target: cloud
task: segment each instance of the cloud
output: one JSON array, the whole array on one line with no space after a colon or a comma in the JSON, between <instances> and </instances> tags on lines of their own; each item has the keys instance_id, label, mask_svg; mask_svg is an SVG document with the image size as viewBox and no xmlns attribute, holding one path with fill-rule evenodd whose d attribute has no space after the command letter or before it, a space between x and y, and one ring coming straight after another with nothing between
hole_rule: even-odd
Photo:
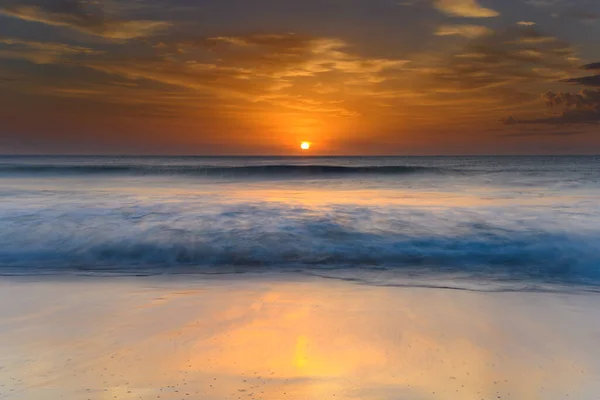
<instances>
[{"instance_id":1,"label":"cloud","mask_svg":"<svg viewBox=\"0 0 600 400\"><path fill-rule=\"evenodd\" d=\"M556 5L562 2L562 0L529 0L525 3L536 7L551 7Z\"/></svg>"},{"instance_id":2,"label":"cloud","mask_svg":"<svg viewBox=\"0 0 600 400\"><path fill-rule=\"evenodd\" d=\"M72 46L60 43L49 42L29 41L16 38L12 38L0 37L0 58L15 58L26 59L37 64L44 64L53 63L66 56L72 57L72 56L84 54L84 55L101 54L101 52L86 47L76 46Z\"/></svg>"},{"instance_id":3,"label":"cloud","mask_svg":"<svg viewBox=\"0 0 600 400\"><path fill-rule=\"evenodd\" d=\"M529 84L551 82L566 78L575 65L575 51L572 46L555 38L542 35L530 28L511 30L483 36L475 39L466 45L464 49L434 68L423 69L423 73L433 79L433 84L438 92L443 91L460 92Z\"/></svg>"},{"instance_id":4,"label":"cloud","mask_svg":"<svg viewBox=\"0 0 600 400\"><path fill-rule=\"evenodd\" d=\"M552 17L564 17L571 18L586 22L592 22L600 19L600 13L596 11L592 10L594 1L586 2L583 0L578 1L556 0L529 0L525 3L540 8L547 8L553 10Z\"/></svg>"},{"instance_id":5,"label":"cloud","mask_svg":"<svg viewBox=\"0 0 600 400\"><path fill-rule=\"evenodd\" d=\"M531 124L566 125L589 124L600 124L600 90L592 90L584 89L577 93L562 92L556 93L549 91L542 95L543 100L549 109L560 109L560 112L551 115L547 117L534 119L517 120L512 117L507 118L504 122L506 125Z\"/></svg>"},{"instance_id":6,"label":"cloud","mask_svg":"<svg viewBox=\"0 0 600 400\"><path fill-rule=\"evenodd\" d=\"M492 34L494 32L491 29L483 26L475 25L441 25L437 30L434 35L441 36L460 36L473 39L481 36L488 35Z\"/></svg>"},{"instance_id":7,"label":"cloud","mask_svg":"<svg viewBox=\"0 0 600 400\"><path fill-rule=\"evenodd\" d=\"M600 62L596 62L598 63L592 63L584 65L581 68L585 70L600 70Z\"/></svg>"},{"instance_id":8,"label":"cloud","mask_svg":"<svg viewBox=\"0 0 600 400\"><path fill-rule=\"evenodd\" d=\"M4 77L0 76L0 81L9 82L19 82L19 79L11 77Z\"/></svg>"},{"instance_id":9,"label":"cloud","mask_svg":"<svg viewBox=\"0 0 600 400\"><path fill-rule=\"evenodd\" d=\"M516 25L523 26L533 26L537 24L535 22L527 21L520 21L516 23L518 24Z\"/></svg>"},{"instance_id":10,"label":"cloud","mask_svg":"<svg viewBox=\"0 0 600 400\"><path fill-rule=\"evenodd\" d=\"M577 94L559 92L558 94L551 91L546 92L542 97L548 107L563 107L569 109L597 109L600 105L600 90L593 90L583 89Z\"/></svg>"},{"instance_id":11,"label":"cloud","mask_svg":"<svg viewBox=\"0 0 600 400\"><path fill-rule=\"evenodd\" d=\"M518 120L513 117L514 116L510 116L505 118L500 121L501 122L505 125L515 125L519 123Z\"/></svg>"},{"instance_id":12,"label":"cloud","mask_svg":"<svg viewBox=\"0 0 600 400\"><path fill-rule=\"evenodd\" d=\"M342 74L360 79L364 82L380 82L386 79L386 74L403 69L410 61L401 59L375 58L367 58L349 52L349 44L337 38L319 37L289 33L283 34L251 34L243 36L219 36L193 40L177 41L173 43L162 43L157 47L168 54L177 53L184 59L188 54L197 56L198 50L207 50L218 58L217 69L227 67L237 69L248 75L243 79L264 78L279 80L292 80L298 78L316 77L328 74Z\"/></svg>"},{"instance_id":13,"label":"cloud","mask_svg":"<svg viewBox=\"0 0 600 400\"><path fill-rule=\"evenodd\" d=\"M413 88L418 86L424 97L417 99L420 104L436 108L440 114L444 114L449 124L458 121L467 126L481 123L492 118L498 120L504 115L519 112L530 112L540 105L537 94L544 86L569 77L579 62L575 60L575 47L559 39L535 40L531 43L523 39L548 37L530 27L512 27L474 39L465 44L463 48L446 57L428 61L426 65L418 64L418 59L408 67L414 67L416 76L411 79ZM519 125L516 117L507 118L501 122L509 125ZM411 108L424 107L411 105Z\"/></svg>"},{"instance_id":14,"label":"cloud","mask_svg":"<svg viewBox=\"0 0 600 400\"><path fill-rule=\"evenodd\" d=\"M271 67L276 67L271 76L281 77L314 76L321 73L334 72L349 74L369 75L369 79L378 79L375 75L385 71L402 68L410 61L404 60L381 58L364 58L347 52L349 45L342 40L335 38L310 37L290 33L288 34L256 34L244 36L222 37L211 38L207 39L206 43L216 43L221 42L235 50L245 50L251 47L253 55L247 56L239 53L231 59L232 63L236 61L247 61L252 59L259 68L258 72Z\"/></svg>"},{"instance_id":15,"label":"cloud","mask_svg":"<svg viewBox=\"0 0 600 400\"><path fill-rule=\"evenodd\" d=\"M548 36L541 34L537 31L533 29L524 29L520 31L519 36L517 40L519 43L528 44L537 44L542 43L553 42L558 39L552 36Z\"/></svg>"},{"instance_id":16,"label":"cloud","mask_svg":"<svg viewBox=\"0 0 600 400\"><path fill-rule=\"evenodd\" d=\"M500 15L497 11L483 7L475 0L435 0L434 4L437 9L448 15L457 17L478 18L496 17Z\"/></svg>"},{"instance_id":17,"label":"cloud","mask_svg":"<svg viewBox=\"0 0 600 400\"><path fill-rule=\"evenodd\" d=\"M600 74L595 75L587 76L566 79L562 80L562 82L579 85L591 87L600 87ZM600 63L592 63L580 67L585 70L600 70Z\"/></svg>"},{"instance_id":18,"label":"cloud","mask_svg":"<svg viewBox=\"0 0 600 400\"><path fill-rule=\"evenodd\" d=\"M27 95L57 96L63 99L82 99L109 104L142 103L150 105L151 96L163 110L188 112L191 106L211 105L216 115L234 110L236 114L247 113L246 119L261 119L258 115L275 115L272 121L291 120L280 115L306 115L312 118L332 118L356 116L382 107L376 101L387 82L396 79L407 67L409 60L367 56L356 53L348 43L335 37L323 37L290 33L271 33L202 37L173 33L162 37L158 43L155 38L137 41L126 47L135 51L106 52L102 53L82 47L9 39L0 42L0 57L21 58L36 64L53 64L69 67L68 79L61 79L60 83L46 81L36 66L26 66L34 79L28 85L14 86L14 90ZM188 104L175 108L164 104L164 93L179 93L186 98L197 98ZM115 90L114 81L129 83L134 88ZM149 95L137 96L146 90ZM47 69L58 73L58 68Z\"/></svg>"},{"instance_id":19,"label":"cloud","mask_svg":"<svg viewBox=\"0 0 600 400\"><path fill-rule=\"evenodd\" d=\"M542 131L536 130L538 131L524 131L515 133L505 134L501 136L508 138L531 137L562 137L579 135L585 133L584 131L576 131L572 130L568 131L548 131L544 130Z\"/></svg>"},{"instance_id":20,"label":"cloud","mask_svg":"<svg viewBox=\"0 0 600 400\"><path fill-rule=\"evenodd\" d=\"M600 75L593 75L591 76L587 76L562 80L562 82L592 87L600 87Z\"/></svg>"},{"instance_id":21,"label":"cloud","mask_svg":"<svg viewBox=\"0 0 600 400\"><path fill-rule=\"evenodd\" d=\"M254 34L231 36L226 35L204 38L180 40L176 38L167 38L155 46L156 56L143 59L132 57L109 58L105 57L79 62L80 66L135 81L148 81L201 93L209 93L220 98L253 103L266 102L277 108L339 116L349 116L357 113L344 105L358 96L367 96L368 88L385 82L406 66L408 60L370 57L365 57L352 53L348 44L338 38L318 37L288 33L278 34ZM325 85L328 89L327 93L317 90L319 85Z\"/></svg>"},{"instance_id":22,"label":"cloud","mask_svg":"<svg viewBox=\"0 0 600 400\"><path fill-rule=\"evenodd\" d=\"M103 37L108 39L125 40L154 35L170 25L165 21L127 20L107 17L103 9L83 0L43 0L31 1L24 1L12 2L0 8L0 15L20 19L24 21L43 23L47 25L70 28L85 34Z\"/></svg>"},{"instance_id":23,"label":"cloud","mask_svg":"<svg viewBox=\"0 0 600 400\"><path fill-rule=\"evenodd\" d=\"M592 11L587 10L575 9L571 9L567 11L566 10L565 15L568 17L582 21L594 22L600 19L600 14Z\"/></svg>"}]
</instances>

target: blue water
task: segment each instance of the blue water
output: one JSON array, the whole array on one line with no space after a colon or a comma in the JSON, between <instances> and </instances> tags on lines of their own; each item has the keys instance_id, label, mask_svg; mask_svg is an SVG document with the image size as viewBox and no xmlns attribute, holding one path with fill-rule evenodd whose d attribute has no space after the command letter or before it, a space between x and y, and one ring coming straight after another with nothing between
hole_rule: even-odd
<instances>
[{"instance_id":1,"label":"blue water","mask_svg":"<svg viewBox=\"0 0 600 400\"><path fill-rule=\"evenodd\" d=\"M353 158L167 157L4 157L0 157L0 274L37 274L76 273L95 274L298 273L377 284L432 284L459 288L480 287L511 289L544 288L556 286L595 288L600 284L600 157L357 157Z\"/></svg>"}]
</instances>

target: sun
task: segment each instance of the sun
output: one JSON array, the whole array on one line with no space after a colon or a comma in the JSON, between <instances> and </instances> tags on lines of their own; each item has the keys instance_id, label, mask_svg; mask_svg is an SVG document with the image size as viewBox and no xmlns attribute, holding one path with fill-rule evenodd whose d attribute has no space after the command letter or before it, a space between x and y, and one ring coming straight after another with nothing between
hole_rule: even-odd
<instances>
[{"instance_id":1,"label":"sun","mask_svg":"<svg viewBox=\"0 0 600 400\"><path fill-rule=\"evenodd\" d=\"M307 142L302 142L300 145L300 146L302 150L306 150L310 149L311 145L311 143Z\"/></svg>"}]
</instances>

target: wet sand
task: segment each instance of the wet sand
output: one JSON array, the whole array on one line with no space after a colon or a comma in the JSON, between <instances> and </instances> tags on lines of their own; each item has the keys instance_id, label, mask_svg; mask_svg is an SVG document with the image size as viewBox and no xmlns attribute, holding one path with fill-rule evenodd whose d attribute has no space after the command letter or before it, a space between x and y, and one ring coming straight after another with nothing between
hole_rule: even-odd
<instances>
[{"instance_id":1,"label":"wet sand","mask_svg":"<svg viewBox=\"0 0 600 400\"><path fill-rule=\"evenodd\" d=\"M600 387L600 295L553 293L499 293L403 287L378 287L318 278L244 275L229 277L154 277L150 278L100 277L1 278L0 283L0 398L14 400L53 399L208 399L370 400L391 399L597 399Z\"/></svg>"}]
</instances>

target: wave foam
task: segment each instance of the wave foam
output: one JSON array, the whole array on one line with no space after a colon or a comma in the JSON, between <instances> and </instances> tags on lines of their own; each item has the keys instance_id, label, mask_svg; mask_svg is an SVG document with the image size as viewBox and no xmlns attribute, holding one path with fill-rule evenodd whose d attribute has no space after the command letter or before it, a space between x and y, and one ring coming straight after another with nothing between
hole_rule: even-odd
<instances>
[{"instance_id":1,"label":"wave foam","mask_svg":"<svg viewBox=\"0 0 600 400\"><path fill-rule=\"evenodd\" d=\"M418 275L457 274L462 276L508 280L533 280L555 282L589 283L600 282L600 255L597 250L600 231L584 227L576 231L563 229L547 220L553 216L544 214L522 221L504 221L502 214L490 213L484 217L489 222L481 223L482 216L451 209L451 218L442 213L391 208L369 209L354 207L337 208L318 212L312 209L260 203L199 207L173 207L164 205L112 208L99 207L74 210L54 208L27 213L22 210L2 219L0 233L0 266L4 271L61 269L107 271L202 272L235 272L259 270L314 271L349 269L376 271L392 271Z\"/></svg>"}]
</instances>

